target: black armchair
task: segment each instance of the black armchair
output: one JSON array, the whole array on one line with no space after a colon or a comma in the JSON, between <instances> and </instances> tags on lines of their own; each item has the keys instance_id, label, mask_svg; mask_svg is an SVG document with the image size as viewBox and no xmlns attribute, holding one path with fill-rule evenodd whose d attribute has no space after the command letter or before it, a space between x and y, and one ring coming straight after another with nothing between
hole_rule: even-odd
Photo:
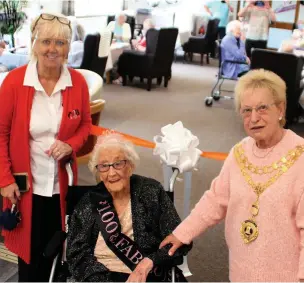
<instances>
[{"instance_id":1,"label":"black armchair","mask_svg":"<svg viewBox=\"0 0 304 283\"><path fill-rule=\"evenodd\" d=\"M130 50L125 51L120 57L118 63L118 73L123 77L123 85L125 86L127 82L127 75L132 81L133 77L147 78L148 80L147 91L151 90L152 81L153 77L158 79L158 84L161 84L162 79L164 76L164 86L168 87L168 82L171 76L171 67L173 62L175 45L178 33L178 29L174 28L168 28L159 30L152 29L148 30L146 36L147 45L146 52L142 52Z\"/></svg>"},{"instance_id":2,"label":"black armchair","mask_svg":"<svg viewBox=\"0 0 304 283\"><path fill-rule=\"evenodd\" d=\"M98 74L103 78L106 66L107 60L108 57L98 57L100 40L104 40L102 39L99 33L92 35L87 35L84 44L84 51L83 58L82 62L80 66L80 69L85 69L93 71Z\"/></svg>"},{"instance_id":3,"label":"black armchair","mask_svg":"<svg viewBox=\"0 0 304 283\"><path fill-rule=\"evenodd\" d=\"M287 87L287 100L286 119L287 123L286 126L287 128L297 120L301 112L301 108L299 104L299 99L303 90L300 85L301 79L301 74L303 67L304 59L291 54L261 49L253 49L252 54L251 69L258 69L262 68L273 72L280 76L285 82Z\"/></svg>"},{"instance_id":4,"label":"black armchair","mask_svg":"<svg viewBox=\"0 0 304 283\"><path fill-rule=\"evenodd\" d=\"M209 20L207 27L207 30L205 36L194 36L190 37L188 42L187 42L183 45L183 49L185 53L185 57L188 53L191 61L192 61L193 53L196 53L201 54L201 64L203 64L203 57L205 53L206 55L207 60L207 64L209 64L209 53L214 54L215 50L216 43L214 42L217 40L218 32L218 27L219 21L218 19Z\"/></svg>"}]
</instances>

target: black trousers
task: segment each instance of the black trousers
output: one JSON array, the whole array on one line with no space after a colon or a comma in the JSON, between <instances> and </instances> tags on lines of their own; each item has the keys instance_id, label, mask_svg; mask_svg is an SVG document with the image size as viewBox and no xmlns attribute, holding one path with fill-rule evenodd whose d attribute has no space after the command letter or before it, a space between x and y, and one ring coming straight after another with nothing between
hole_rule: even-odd
<instances>
[{"instance_id":1,"label":"black trousers","mask_svg":"<svg viewBox=\"0 0 304 283\"><path fill-rule=\"evenodd\" d=\"M245 46L247 57L251 58L251 49L253 48L266 49L267 47L267 41L263 40L254 40L246 39L245 44Z\"/></svg>"},{"instance_id":2,"label":"black trousers","mask_svg":"<svg viewBox=\"0 0 304 283\"><path fill-rule=\"evenodd\" d=\"M43 255L44 249L53 236L56 231L62 230L61 224L60 205L60 198L59 194L52 197L45 197L37 195L33 195L32 220L31 252L31 260L30 264L25 263L21 258L18 258L18 268L19 282L48 282L52 265L52 260L46 259Z\"/></svg>"},{"instance_id":3,"label":"black trousers","mask_svg":"<svg viewBox=\"0 0 304 283\"><path fill-rule=\"evenodd\" d=\"M226 27L218 27L218 35L220 40L221 40L225 37L226 33Z\"/></svg>"}]
</instances>

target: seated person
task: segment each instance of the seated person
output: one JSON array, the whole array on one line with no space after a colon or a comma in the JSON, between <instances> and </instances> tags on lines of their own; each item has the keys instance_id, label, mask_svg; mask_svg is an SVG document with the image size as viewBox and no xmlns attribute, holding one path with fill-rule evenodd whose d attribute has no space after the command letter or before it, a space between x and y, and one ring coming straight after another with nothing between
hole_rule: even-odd
<instances>
[{"instance_id":1,"label":"seated person","mask_svg":"<svg viewBox=\"0 0 304 283\"><path fill-rule=\"evenodd\" d=\"M303 48L304 46L304 30L295 29L293 32L291 39L283 41L278 51L279 52L293 53L294 49L298 47L301 47L303 43Z\"/></svg>"},{"instance_id":2,"label":"seated person","mask_svg":"<svg viewBox=\"0 0 304 283\"><path fill-rule=\"evenodd\" d=\"M241 61L247 64L225 63L223 66L223 76L230 78L235 79L249 70L250 59L246 55L245 45L241 38L242 35L241 30L242 26L240 21L236 20L230 22L227 26L226 35L223 39L221 43L221 59L223 63L226 60Z\"/></svg>"},{"instance_id":3,"label":"seated person","mask_svg":"<svg viewBox=\"0 0 304 283\"><path fill-rule=\"evenodd\" d=\"M0 73L2 72L6 72L14 69L22 65L27 63L28 59L26 55L22 56L23 58L23 60L18 60L20 59L20 55L18 55L11 52L15 52L17 49L22 48L22 46L13 48L8 48L8 47L5 42L6 41L1 41L0 44ZM4 57L6 58L1 58L2 55L8 55Z\"/></svg>"},{"instance_id":4,"label":"seated person","mask_svg":"<svg viewBox=\"0 0 304 283\"><path fill-rule=\"evenodd\" d=\"M116 16L115 21L111 21L108 25L108 29L113 33L113 43L118 42L124 42L128 43L132 37L131 32L130 24L126 23L127 16L123 13L120 13L120 14Z\"/></svg>"},{"instance_id":5,"label":"seated person","mask_svg":"<svg viewBox=\"0 0 304 283\"><path fill-rule=\"evenodd\" d=\"M71 218L68 235L67 260L71 274L76 281L123 282L127 280L131 282L151 282L170 281L171 267L181 263L180 259L191 249L189 245L184 246L173 256L168 256L169 246L159 249L159 243L179 225L180 219L173 204L160 183L153 179L133 174L134 169L139 157L134 149L133 144L118 134L99 135L89 166L93 174L101 181L93 192L86 194L77 206ZM186 281L180 270L176 267L177 281ZM154 275L162 273L161 277Z\"/></svg>"},{"instance_id":6,"label":"seated person","mask_svg":"<svg viewBox=\"0 0 304 283\"><path fill-rule=\"evenodd\" d=\"M70 66L74 66L78 67L81 65L83 57L84 49L84 44L85 32L83 27L79 24L77 24L73 32L73 37L72 35L73 41L71 44L71 45L68 57L68 65Z\"/></svg>"},{"instance_id":7,"label":"seated person","mask_svg":"<svg viewBox=\"0 0 304 283\"><path fill-rule=\"evenodd\" d=\"M149 18L145 20L143 24L143 31L142 29L143 36L141 39L137 40L138 39L133 39L131 43L132 43L132 48L139 51L144 52L146 51L146 38L145 36L147 31L152 28L156 28L155 27L154 23L152 19Z\"/></svg>"}]
</instances>

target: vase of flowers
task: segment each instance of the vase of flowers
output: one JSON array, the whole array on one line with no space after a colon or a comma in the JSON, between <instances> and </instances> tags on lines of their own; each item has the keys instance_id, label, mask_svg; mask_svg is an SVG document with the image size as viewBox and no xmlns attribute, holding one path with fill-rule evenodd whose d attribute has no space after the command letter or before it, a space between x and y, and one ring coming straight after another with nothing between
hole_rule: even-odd
<instances>
[{"instance_id":1,"label":"vase of flowers","mask_svg":"<svg viewBox=\"0 0 304 283\"><path fill-rule=\"evenodd\" d=\"M0 32L2 36L3 39L4 37L9 35L10 41L12 46L10 47L15 47L14 38L14 34L23 23L25 21L26 17L25 13L22 11L22 7L26 4L26 1L16 0L0 0L0 17L1 15L0 24Z\"/></svg>"}]
</instances>

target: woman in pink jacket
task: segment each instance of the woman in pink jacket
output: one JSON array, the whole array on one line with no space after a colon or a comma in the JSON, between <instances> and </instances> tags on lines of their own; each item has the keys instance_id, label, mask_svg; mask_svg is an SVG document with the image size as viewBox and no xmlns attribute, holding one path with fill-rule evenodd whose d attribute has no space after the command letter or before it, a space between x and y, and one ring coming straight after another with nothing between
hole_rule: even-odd
<instances>
[{"instance_id":1,"label":"woman in pink jacket","mask_svg":"<svg viewBox=\"0 0 304 283\"><path fill-rule=\"evenodd\" d=\"M303 172L304 158L304 139L289 130L284 130L286 103L286 86L283 80L275 74L261 69L248 72L239 80L235 90L235 101L237 111L242 118L247 137L234 146L224 164L219 176L214 179L209 190L204 194L189 216L162 242L161 247L169 243L173 244L168 254L172 254L183 244L189 243L207 229L225 219L225 236L229 251L230 281L244 282L269 281L298 281L304 279L304 252L303 248L304 236L304 176Z\"/></svg>"}]
</instances>

